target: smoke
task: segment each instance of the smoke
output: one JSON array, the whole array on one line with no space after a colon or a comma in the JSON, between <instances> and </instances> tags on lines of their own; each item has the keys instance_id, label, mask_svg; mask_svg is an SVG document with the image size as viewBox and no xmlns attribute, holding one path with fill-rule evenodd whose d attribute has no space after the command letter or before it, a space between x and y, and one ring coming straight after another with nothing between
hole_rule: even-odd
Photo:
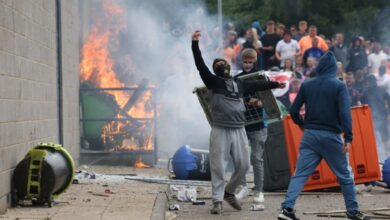
<instances>
[{"instance_id":1,"label":"smoke","mask_svg":"<svg viewBox=\"0 0 390 220\"><path fill-rule=\"evenodd\" d=\"M128 85L138 84L144 78L150 79L157 89L157 94L156 98L160 113L157 123L157 143L159 150L159 156L164 158L171 157L178 147L184 144L188 144L195 148L208 148L210 127L197 98L192 92L194 88L203 85L194 63L191 48L191 33L195 30L201 30L203 35L202 41L204 47L202 51L207 65L216 54L212 54L213 46L218 40L210 37L215 30L217 18L206 15L203 4L199 2L193 3L184 0L164 1L157 1L149 0L141 1L131 0L127 1L121 0L112 0L107 1L118 5L125 11L123 19L108 19L104 14L102 6L93 1L84 4L91 8L86 9L93 18L84 19L91 24L84 25L88 30L97 19L102 25L121 26L124 20L125 28L120 28L118 42L113 39L111 51L115 71L120 80Z\"/></svg>"}]
</instances>

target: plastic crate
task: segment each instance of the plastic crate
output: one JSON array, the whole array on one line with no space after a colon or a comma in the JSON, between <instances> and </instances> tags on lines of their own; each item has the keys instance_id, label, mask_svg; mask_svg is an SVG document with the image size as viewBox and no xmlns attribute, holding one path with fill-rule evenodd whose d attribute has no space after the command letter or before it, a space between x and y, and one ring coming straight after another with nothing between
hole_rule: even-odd
<instances>
[{"instance_id":1,"label":"plastic crate","mask_svg":"<svg viewBox=\"0 0 390 220\"><path fill-rule=\"evenodd\" d=\"M379 166L379 162L376 145L370 108L366 105L352 108L353 141L349 155L350 165L354 174L355 184L377 181L381 178L381 174ZM295 172L296 165L300 143L303 133L293 121L290 116L286 116L284 120L284 128L291 174ZM314 190L335 187L339 186L336 177L323 159L314 172L308 179L304 188L304 190Z\"/></svg>"},{"instance_id":2,"label":"plastic crate","mask_svg":"<svg viewBox=\"0 0 390 220\"><path fill-rule=\"evenodd\" d=\"M270 122L281 119L281 112L278 106L275 98L271 90L265 91L259 91L248 95L248 97L244 97L244 99L248 99L252 97L259 99L263 103L263 107L267 115L267 120ZM203 86L204 87L199 87L195 88L193 92L196 94L202 107L208 121L211 126L213 123L213 121L210 102L211 98L211 92L207 88ZM253 106L245 105L247 110L245 115L246 119L246 125L248 125L262 122L264 120L262 116L258 114L258 111ZM267 80L264 71L259 71L261 72L256 72L246 75L238 77L238 80Z\"/></svg>"}]
</instances>

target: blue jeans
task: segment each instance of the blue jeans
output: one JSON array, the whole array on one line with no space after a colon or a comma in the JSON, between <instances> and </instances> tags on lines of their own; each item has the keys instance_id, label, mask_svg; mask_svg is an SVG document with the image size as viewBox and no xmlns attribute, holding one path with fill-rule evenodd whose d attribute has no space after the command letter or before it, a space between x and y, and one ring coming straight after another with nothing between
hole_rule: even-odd
<instances>
[{"instance_id":1,"label":"blue jeans","mask_svg":"<svg viewBox=\"0 0 390 220\"><path fill-rule=\"evenodd\" d=\"M331 131L319 130L305 130L300 146L297 164L294 176L291 178L285 200L282 204L282 208L293 208L298 197L307 179L314 171L317 166L323 157L337 177L339 183L344 197L345 204L347 211L352 213L358 210L358 204L356 198L356 190L354 182L353 175L348 159L348 154L342 153L343 141L340 135Z\"/></svg>"}]
</instances>

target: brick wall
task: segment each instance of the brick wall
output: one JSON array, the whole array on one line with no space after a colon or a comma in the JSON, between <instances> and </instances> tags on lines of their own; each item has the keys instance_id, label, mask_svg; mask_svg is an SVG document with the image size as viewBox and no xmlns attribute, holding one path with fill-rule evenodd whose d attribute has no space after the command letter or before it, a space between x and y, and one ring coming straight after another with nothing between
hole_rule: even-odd
<instances>
[{"instance_id":1,"label":"brick wall","mask_svg":"<svg viewBox=\"0 0 390 220\"><path fill-rule=\"evenodd\" d=\"M59 142L58 98L57 69L57 41L56 18L56 7L55 0L2 0L0 4L0 214L5 211L9 198L10 184L12 172L17 163L23 158L29 148L40 142L48 141ZM69 149L76 160L78 160L79 151L78 96L78 65L79 61L78 44L78 8L76 0L62 0L62 50L63 112L63 128L64 146Z\"/></svg>"}]
</instances>

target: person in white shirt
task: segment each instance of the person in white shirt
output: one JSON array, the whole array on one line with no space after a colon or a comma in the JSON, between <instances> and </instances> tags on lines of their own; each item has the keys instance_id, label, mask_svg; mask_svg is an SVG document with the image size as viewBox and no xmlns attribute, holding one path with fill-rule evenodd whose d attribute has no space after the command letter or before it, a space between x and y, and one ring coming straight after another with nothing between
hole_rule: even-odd
<instances>
[{"instance_id":1,"label":"person in white shirt","mask_svg":"<svg viewBox=\"0 0 390 220\"><path fill-rule=\"evenodd\" d=\"M376 77L378 77L379 73L379 68L382 62L387 60L387 55L382 51L381 50L381 46L379 42L374 42L372 48L372 52L368 57L368 66L370 69L370 73L371 73Z\"/></svg>"},{"instance_id":2,"label":"person in white shirt","mask_svg":"<svg viewBox=\"0 0 390 220\"><path fill-rule=\"evenodd\" d=\"M276 51L275 55L277 59L281 61L281 67L284 67L284 61L287 59L291 59L295 66L295 57L299 55L300 53L300 48L299 44L296 40L292 39L291 40L292 36L290 32L286 31L283 36L283 39L278 42L276 46Z\"/></svg>"}]
</instances>

